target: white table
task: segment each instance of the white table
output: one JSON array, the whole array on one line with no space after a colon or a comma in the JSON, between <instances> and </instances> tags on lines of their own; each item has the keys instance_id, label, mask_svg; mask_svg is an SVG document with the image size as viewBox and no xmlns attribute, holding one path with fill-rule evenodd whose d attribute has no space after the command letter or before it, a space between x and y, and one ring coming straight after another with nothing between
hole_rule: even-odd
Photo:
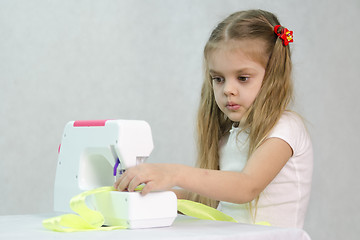
<instances>
[{"instance_id":1,"label":"white table","mask_svg":"<svg viewBox=\"0 0 360 240\"><path fill-rule=\"evenodd\" d=\"M133 240L140 239L154 240L165 239L205 239L209 240L222 239L262 240L266 239L283 240L310 240L310 238L304 230L299 229L281 228L225 222L205 220L201 220L186 216L179 215L170 227L146 229L126 230L100 231L65 233L52 232L42 227L42 220L59 215L54 212L49 214L25 215L6 215L0 216L0 240L15 239L39 240L62 239L83 239L87 240L100 239L106 239L111 240L118 239L125 240L129 239Z\"/></svg>"}]
</instances>

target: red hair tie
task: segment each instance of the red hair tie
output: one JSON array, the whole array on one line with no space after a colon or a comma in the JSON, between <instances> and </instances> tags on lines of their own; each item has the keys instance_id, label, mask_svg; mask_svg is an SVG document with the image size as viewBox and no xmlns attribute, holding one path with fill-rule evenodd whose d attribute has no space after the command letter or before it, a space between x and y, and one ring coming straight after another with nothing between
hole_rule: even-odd
<instances>
[{"instance_id":1,"label":"red hair tie","mask_svg":"<svg viewBox=\"0 0 360 240\"><path fill-rule=\"evenodd\" d=\"M288 42L293 42L293 31L289 31L287 28L283 28L282 26L280 33L278 30L281 26L282 25L277 25L274 27L274 31L277 36L283 41L283 45L286 46L290 43Z\"/></svg>"}]
</instances>

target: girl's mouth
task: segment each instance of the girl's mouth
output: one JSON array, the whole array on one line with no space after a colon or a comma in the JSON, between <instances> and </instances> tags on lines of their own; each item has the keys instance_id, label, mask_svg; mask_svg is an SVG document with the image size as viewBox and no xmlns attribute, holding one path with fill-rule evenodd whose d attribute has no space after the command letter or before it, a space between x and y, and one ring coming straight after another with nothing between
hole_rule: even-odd
<instances>
[{"instance_id":1,"label":"girl's mouth","mask_svg":"<svg viewBox=\"0 0 360 240\"><path fill-rule=\"evenodd\" d=\"M234 111L238 110L241 106L237 104L229 102L228 104L227 102L226 108L232 111Z\"/></svg>"}]
</instances>

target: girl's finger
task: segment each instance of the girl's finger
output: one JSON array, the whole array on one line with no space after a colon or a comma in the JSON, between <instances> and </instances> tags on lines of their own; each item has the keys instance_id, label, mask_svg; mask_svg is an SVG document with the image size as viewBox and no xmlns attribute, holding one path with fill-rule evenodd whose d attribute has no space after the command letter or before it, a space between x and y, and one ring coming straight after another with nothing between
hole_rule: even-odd
<instances>
[{"instance_id":1,"label":"girl's finger","mask_svg":"<svg viewBox=\"0 0 360 240\"><path fill-rule=\"evenodd\" d=\"M124 173L115 181L114 186L115 189L118 189L119 185L122 180L125 173Z\"/></svg>"},{"instance_id":2,"label":"girl's finger","mask_svg":"<svg viewBox=\"0 0 360 240\"><path fill-rule=\"evenodd\" d=\"M145 196L147 193L148 195L149 191L150 193L153 187L153 182L148 182L144 187L141 192L141 195Z\"/></svg>"},{"instance_id":3,"label":"girl's finger","mask_svg":"<svg viewBox=\"0 0 360 240\"><path fill-rule=\"evenodd\" d=\"M123 191L127 189L130 181L131 181L131 180L127 174L125 174L120 178L119 179L119 183L117 187L117 188L119 191Z\"/></svg>"},{"instance_id":4,"label":"girl's finger","mask_svg":"<svg viewBox=\"0 0 360 240\"><path fill-rule=\"evenodd\" d=\"M134 189L142 183L138 176L135 176L134 179L133 177L129 183L127 188L129 192L132 192L136 190Z\"/></svg>"}]
</instances>

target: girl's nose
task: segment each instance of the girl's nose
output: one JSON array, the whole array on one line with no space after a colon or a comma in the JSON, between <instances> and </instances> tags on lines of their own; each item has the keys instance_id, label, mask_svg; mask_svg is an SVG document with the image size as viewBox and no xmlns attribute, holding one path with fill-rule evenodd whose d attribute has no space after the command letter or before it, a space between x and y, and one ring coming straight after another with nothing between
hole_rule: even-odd
<instances>
[{"instance_id":1,"label":"girl's nose","mask_svg":"<svg viewBox=\"0 0 360 240\"><path fill-rule=\"evenodd\" d=\"M236 95L238 94L238 90L234 81L230 80L226 80L228 81L225 81L224 86L224 90L223 90L225 95L227 96L232 95Z\"/></svg>"}]
</instances>

